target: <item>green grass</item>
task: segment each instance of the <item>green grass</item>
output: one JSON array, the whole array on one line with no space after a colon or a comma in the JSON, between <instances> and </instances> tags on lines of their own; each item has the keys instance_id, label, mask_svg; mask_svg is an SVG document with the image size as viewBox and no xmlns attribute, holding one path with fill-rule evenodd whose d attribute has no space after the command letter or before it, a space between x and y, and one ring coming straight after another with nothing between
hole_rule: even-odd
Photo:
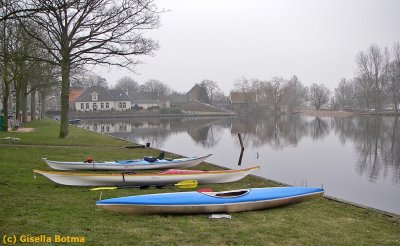
<instances>
[{"instance_id":1,"label":"green grass","mask_svg":"<svg viewBox=\"0 0 400 246\"><path fill-rule=\"evenodd\" d=\"M34 127L35 131L28 133L0 133L0 138L8 136L21 138L21 141L0 140L0 237L11 235L83 236L86 240L85 245L400 245L400 220L375 212L322 198L295 205L273 209L232 214L232 220L211 220L205 215L174 216L170 215L156 216L134 216L100 210L95 207L95 203L99 198L100 192L91 191L84 187L70 187L58 185L39 175L34 180L32 169L50 170L39 158L44 157L60 160L82 160L89 155L97 159L109 160L141 157L145 155L156 155L159 151L152 149L127 149L122 147L133 144L72 127L69 139L58 139L58 123L50 120L31 123L25 127ZM265 187L273 184L252 176L237 182L226 184L202 186L198 188L210 187L216 190L225 190L249 187ZM107 198L137 194L177 191L181 189L172 187L161 189L126 189L102 192L102 197ZM215 169L212 165L200 164L200 169Z\"/></svg>"},{"instance_id":2,"label":"green grass","mask_svg":"<svg viewBox=\"0 0 400 246\"><path fill-rule=\"evenodd\" d=\"M70 126L70 133L68 137L64 139L60 140L59 135L59 121L54 121L49 119L45 119L40 121L33 121L23 126L26 128L32 128L36 129L28 134L21 132L0 132L0 139L6 137L10 136L22 139L17 141L13 140L0 140L0 146L5 143L10 144L41 145L71 145L78 146L76 145L85 146L121 146L132 145L127 142L118 140L114 138L99 134L94 134L87 130Z\"/></svg>"}]
</instances>

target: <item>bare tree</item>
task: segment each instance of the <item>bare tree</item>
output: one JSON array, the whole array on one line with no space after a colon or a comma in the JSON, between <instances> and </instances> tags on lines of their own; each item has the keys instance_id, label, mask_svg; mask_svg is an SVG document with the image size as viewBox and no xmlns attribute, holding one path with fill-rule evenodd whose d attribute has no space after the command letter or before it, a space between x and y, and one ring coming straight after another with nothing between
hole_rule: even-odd
<instances>
[{"instance_id":1,"label":"bare tree","mask_svg":"<svg viewBox=\"0 0 400 246\"><path fill-rule=\"evenodd\" d=\"M11 75L11 71L12 53L10 46L12 43L13 35L15 35L16 29L15 21L6 19L0 22L0 42L1 46L0 55L0 69L3 93L2 98L3 110L2 110L4 117L8 118L9 112L9 103L8 105L10 95L11 85L13 79ZM1 2L0 9L0 16L8 16L10 9L11 1L6 0ZM5 119L3 131L8 131L8 120Z\"/></svg>"},{"instance_id":2,"label":"bare tree","mask_svg":"<svg viewBox=\"0 0 400 246\"><path fill-rule=\"evenodd\" d=\"M90 72L85 72L78 77L71 81L71 86L87 88L94 86L99 86L104 88L108 88L108 84L106 79L103 77L97 74ZM81 73L82 73L82 71L78 71Z\"/></svg>"},{"instance_id":3,"label":"bare tree","mask_svg":"<svg viewBox=\"0 0 400 246\"><path fill-rule=\"evenodd\" d=\"M68 126L70 75L71 69L88 64L100 64L115 65L123 67L131 67L139 62L134 59L138 55L148 55L159 46L151 39L142 37L143 30L157 28L159 21L159 15L152 0L122 0L118 1L100 0L91 1L83 0L56 0L52 1L30 0L20 6L20 13L25 9L34 9L38 10L29 15L29 20L41 27L47 37L36 35L29 25L24 26L26 31L39 42L51 55L53 60L47 61L60 67L62 84L61 89L61 121L59 137L63 138L67 136L69 131ZM17 13L15 17L25 17ZM124 60L113 58L120 58Z\"/></svg>"},{"instance_id":4,"label":"bare tree","mask_svg":"<svg viewBox=\"0 0 400 246\"><path fill-rule=\"evenodd\" d=\"M224 100L226 100L224 101L228 100L228 99L227 95L226 97L223 91L221 90L218 90L216 93L215 91L214 98L215 101L222 100L220 101Z\"/></svg>"},{"instance_id":5,"label":"bare tree","mask_svg":"<svg viewBox=\"0 0 400 246\"><path fill-rule=\"evenodd\" d=\"M234 90L240 92L250 92L251 90L251 83L247 78L243 77L242 78L235 81L234 84Z\"/></svg>"},{"instance_id":6,"label":"bare tree","mask_svg":"<svg viewBox=\"0 0 400 246\"><path fill-rule=\"evenodd\" d=\"M211 103L211 100L207 90L207 85L204 83L200 83L196 84L200 89L198 97L198 100L201 102L209 104Z\"/></svg>"},{"instance_id":7,"label":"bare tree","mask_svg":"<svg viewBox=\"0 0 400 246\"><path fill-rule=\"evenodd\" d=\"M383 104L384 98L384 90L386 85L387 79L386 75L387 73L389 58L389 54L387 50L383 51L376 45L371 45L367 51L367 52L360 51L356 57L356 61L358 66L359 74L358 78L364 80L362 85L368 85L370 92L368 100L368 107L372 104L376 109L381 109Z\"/></svg>"},{"instance_id":8,"label":"bare tree","mask_svg":"<svg viewBox=\"0 0 400 246\"><path fill-rule=\"evenodd\" d=\"M306 95L306 89L298 78L298 77L294 75L293 77L284 84L282 89L284 96L283 100L286 102L289 107L290 111L294 110L298 107L304 102Z\"/></svg>"},{"instance_id":9,"label":"bare tree","mask_svg":"<svg viewBox=\"0 0 400 246\"><path fill-rule=\"evenodd\" d=\"M251 82L251 87L250 91L251 91L256 94L259 101L266 102L269 90L268 83L268 82L262 80L256 79L251 79L250 84Z\"/></svg>"},{"instance_id":10,"label":"bare tree","mask_svg":"<svg viewBox=\"0 0 400 246\"><path fill-rule=\"evenodd\" d=\"M156 80L152 79L147 81L142 85L140 86L141 90L141 92L149 94L153 100L158 99L163 96L170 95L171 91L171 89L165 83L161 83L163 82Z\"/></svg>"},{"instance_id":11,"label":"bare tree","mask_svg":"<svg viewBox=\"0 0 400 246\"><path fill-rule=\"evenodd\" d=\"M355 98L357 103L360 108L363 108L370 109L372 104L373 99L373 90L369 80L365 78L358 76L354 78L354 82Z\"/></svg>"},{"instance_id":12,"label":"bare tree","mask_svg":"<svg viewBox=\"0 0 400 246\"><path fill-rule=\"evenodd\" d=\"M9 11L5 12L0 12L0 22L15 19L17 15L24 18L28 18L32 15L40 11L50 10L48 8L42 7L38 8L34 7L28 7L25 3L30 0L28 0L0 0L0 8L2 8L6 6L8 7Z\"/></svg>"},{"instance_id":13,"label":"bare tree","mask_svg":"<svg viewBox=\"0 0 400 246\"><path fill-rule=\"evenodd\" d=\"M125 76L120 79L117 82L115 86L115 89L119 89L125 91L131 99L132 98L139 93L140 90L140 87L138 83L132 78L128 76Z\"/></svg>"},{"instance_id":14,"label":"bare tree","mask_svg":"<svg viewBox=\"0 0 400 246\"><path fill-rule=\"evenodd\" d=\"M54 88L59 86L60 84L57 67L49 63L45 62L38 62L32 76L29 81L29 88L28 92L31 96L31 101L30 105L31 111L31 117L32 121L35 117L36 109L36 98L37 92L40 101L40 95L44 95L48 91ZM39 114L39 119L44 117L44 97L42 107L43 108L39 108L40 116Z\"/></svg>"},{"instance_id":15,"label":"bare tree","mask_svg":"<svg viewBox=\"0 0 400 246\"><path fill-rule=\"evenodd\" d=\"M335 101L341 109L345 108L349 108L353 107L355 98L354 90L354 86L352 82L348 81L344 78L342 78L337 88L335 88Z\"/></svg>"},{"instance_id":16,"label":"bare tree","mask_svg":"<svg viewBox=\"0 0 400 246\"><path fill-rule=\"evenodd\" d=\"M222 91L221 90L216 82L211 80L205 79L204 81L203 79L199 85L199 86L204 87L206 91L210 102L211 104L215 98L216 93L220 91Z\"/></svg>"},{"instance_id":17,"label":"bare tree","mask_svg":"<svg viewBox=\"0 0 400 246\"><path fill-rule=\"evenodd\" d=\"M400 100L400 42L396 42L395 44L394 42L393 49L392 58L389 65L388 74L388 95L390 95L392 103L393 103L395 111L398 112L398 104Z\"/></svg>"},{"instance_id":18,"label":"bare tree","mask_svg":"<svg viewBox=\"0 0 400 246\"><path fill-rule=\"evenodd\" d=\"M274 77L272 80L267 83L268 96L267 96L269 104L273 105L273 111L275 112L280 111L281 101L283 97L283 91L282 89L285 82L285 80L281 77Z\"/></svg>"},{"instance_id":19,"label":"bare tree","mask_svg":"<svg viewBox=\"0 0 400 246\"><path fill-rule=\"evenodd\" d=\"M310 87L307 94L307 98L314 107L315 105L316 110L318 110L327 103L329 102L330 95L330 91L325 85L321 84L318 84L320 85L313 83Z\"/></svg>"}]
</instances>

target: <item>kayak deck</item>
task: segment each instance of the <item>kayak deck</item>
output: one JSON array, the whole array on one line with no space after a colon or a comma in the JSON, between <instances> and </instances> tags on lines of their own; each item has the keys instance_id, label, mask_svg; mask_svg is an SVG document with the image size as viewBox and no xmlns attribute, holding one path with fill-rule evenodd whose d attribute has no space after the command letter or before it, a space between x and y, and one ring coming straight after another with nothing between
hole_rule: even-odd
<instances>
[{"instance_id":1,"label":"kayak deck","mask_svg":"<svg viewBox=\"0 0 400 246\"><path fill-rule=\"evenodd\" d=\"M263 209L299 203L313 199L322 195L324 191L320 188L294 187L277 187L275 188L258 188L220 192L190 192L168 193L135 196L116 198L98 201L96 205L101 208L113 211L134 214L189 214L206 213L229 212L240 212Z\"/></svg>"}]
</instances>

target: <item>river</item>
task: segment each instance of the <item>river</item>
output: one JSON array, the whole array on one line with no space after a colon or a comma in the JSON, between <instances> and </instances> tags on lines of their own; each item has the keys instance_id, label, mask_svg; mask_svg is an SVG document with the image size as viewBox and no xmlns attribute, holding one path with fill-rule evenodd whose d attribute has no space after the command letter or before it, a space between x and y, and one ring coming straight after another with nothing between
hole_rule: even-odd
<instances>
[{"instance_id":1,"label":"river","mask_svg":"<svg viewBox=\"0 0 400 246\"><path fill-rule=\"evenodd\" d=\"M152 147L186 156L196 156L210 153L214 155L205 161L233 169L238 168L241 147L238 138L240 132L245 149L242 158L241 167L260 165L261 169L256 175L290 185L315 186L323 186L327 195L355 203L400 215L400 120L395 117L368 116L324 117L297 115L284 115L286 116L220 118L216 117L184 118L166 118L100 119L82 120L78 126L98 132L105 133L137 143L150 143Z\"/></svg>"}]
</instances>

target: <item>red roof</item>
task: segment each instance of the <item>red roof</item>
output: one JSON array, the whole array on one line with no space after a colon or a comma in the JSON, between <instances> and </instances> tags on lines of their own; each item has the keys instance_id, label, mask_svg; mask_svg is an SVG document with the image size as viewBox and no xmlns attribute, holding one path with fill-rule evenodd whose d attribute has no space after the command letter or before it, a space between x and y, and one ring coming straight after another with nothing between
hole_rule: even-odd
<instances>
[{"instance_id":1,"label":"red roof","mask_svg":"<svg viewBox=\"0 0 400 246\"><path fill-rule=\"evenodd\" d=\"M82 94L83 90L83 88L72 88L70 89L69 98L69 102L75 102L78 97Z\"/></svg>"}]
</instances>

